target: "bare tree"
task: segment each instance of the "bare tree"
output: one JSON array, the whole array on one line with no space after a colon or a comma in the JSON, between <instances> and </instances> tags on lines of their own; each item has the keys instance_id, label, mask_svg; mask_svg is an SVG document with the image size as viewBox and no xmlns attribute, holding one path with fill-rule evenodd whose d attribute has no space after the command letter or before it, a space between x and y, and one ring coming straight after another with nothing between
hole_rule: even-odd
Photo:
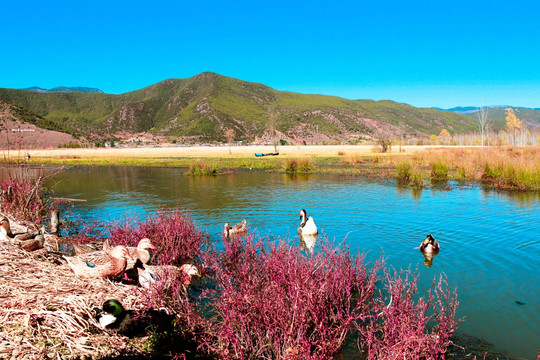
<instances>
[{"instance_id":1,"label":"bare tree","mask_svg":"<svg viewBox=\"0 0 540 360\"><path fill-rule=\"evenodd\" d=\"M385 152L391 151L392 145L392 134L389 130L383 129L377 129L373 135L374 140L375 138L374 150L383 153L387 153Z\"/></svg>"},{"instance_id":2,"label":"bare tree","mask_svg":"<svg viewBox=\"0 0 540 360\"><path fill-rule=\"evenodd\" d=\"M229 146L229 154L231 154L231 144L234 140L235 136L235 131L232 129L227 129L225 133L225 138L226 136Z\"/></svg>"},{"instance_id":3,"label":"bare tree","mask_svg":"<svg viewBox=\"0 0 540 360\"><path fill-rule=\"evenodd\" d=\"M491 121L489 118L489 109L482 106L480 106L479 109L476 114L478 119L479 123L481 138L481 143L482 147L487 144L486 143L486 139L489 129Z\"/></svg>"},{"instance_id":4,"label":"bare tree","mask_svg":"<svg viewBox=\"0 0 540 360\"><path fill-rule=\"evenodd\" d=\"M278 113L275 109L271 109L268 114L269 118L269 119L268 123L272 139L272 142L274 146L274 151L278 153L278 148L279 140L277 134L276 125L278 117Z\"/></svg>"}]
</instances>

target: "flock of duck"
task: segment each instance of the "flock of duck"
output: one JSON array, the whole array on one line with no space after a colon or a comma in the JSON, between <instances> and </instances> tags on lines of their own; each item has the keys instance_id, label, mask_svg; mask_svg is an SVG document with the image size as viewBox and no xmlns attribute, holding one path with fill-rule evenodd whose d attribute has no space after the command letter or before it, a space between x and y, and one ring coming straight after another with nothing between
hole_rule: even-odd
<instances>
[{"instance_id":1,"label":"flock of duck","mask_svg":"<svg viewBox=\"0 0 540 360\"><path fill-rule=\"evenodd\" d=\"M308 249L311 252L313 252L313 247L318 233L318 229L313 218L313 217L307 215L307 211L304 209L300 209L300 218L301 222L297 230L297 232L301 239L303 247ZM428 234L419 247L420 251L424 254L425 258L424 264L429 267L431 266L433 257L439 252L440 246L437 240L430 234ZM245 218L243 221L233 226L229 223L225 223L223 234L227 239L235 235L243 235L246 231L247 227Z\"/></svg>"},{"instance_id":2,"label":"flock of duck","mask_svg":"<svg viewBox=\"0 0 540 360\"><path fill-rule=\"evenodd\" d=\"M168 265L151 265L156 248L148 238L143 238L138 243L137 247L119 245L112 247L108 240L104 241L100 250L91 245L81 245L73 244L74 256L62 255L69 266L76 275L85 278L118 278L122 276L126 279L135 279L142 288L149 289L153 286L158 285L166 287L170 286L172 279L180 279L180 283L186 288L191 282L193 276L200 276L200 272L194 264L185 264L179 267ZM130 314L122 306L118 300L111 299L104 303L96 318L104 329L113 330L120 332L132 321ZM306 209L301 209L300 214L301 222L297 230L305 247L312 252L318 233L318 229L313 218L307 215ZM44 239L38 236L31 237L21 234L12 234L8 219L4 217L1 221L0 230L0 237L14 241L18 241L20 246L28 250L37 246L36 242L43 247ZM440 251L440 245L430 233L421 244L419 248L426 258L425 265L431 267L431 259ZM247 223L245 219L236 225L225 223L222 234L225 239L244 235L247 231ZM25 241L29 248L22 246ZM32 241L31 245L28 241Z\"/></svg>"}]
</instances>

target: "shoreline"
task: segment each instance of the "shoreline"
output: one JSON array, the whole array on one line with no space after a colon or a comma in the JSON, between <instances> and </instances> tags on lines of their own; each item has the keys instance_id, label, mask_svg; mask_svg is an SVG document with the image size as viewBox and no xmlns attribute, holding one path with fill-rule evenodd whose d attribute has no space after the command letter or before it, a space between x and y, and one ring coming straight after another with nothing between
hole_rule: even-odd
<instances>
[{"instance_id":1,"label":"shoreline","mask_svg":"<svg viewBox=\"0 0 540 360\"><path fill-rule=\"evenodd\" d=\"M267 154L277 152L273 145L244 145L240 146L195 146L137 147L91 148L32 149L10 150L9 157L22 158L28 153L33 161L40 159L67 159L72 158L85 159L108 158L164 158L171 157L194 158L255 158L255 153ZM288 145L277 147L278 158L303 157L338 157L341 151L345 155L357 155L361 156L376 155L382 156L399 154L400 146L395 146L387 153L373 152L373 145L304 145L297 146ZM408 145L401 147L403 154L409 154L427 149L440 148L440 146L416 146ZM2 150L5 155L7 150Z\"/></svg>"}]
</instances>

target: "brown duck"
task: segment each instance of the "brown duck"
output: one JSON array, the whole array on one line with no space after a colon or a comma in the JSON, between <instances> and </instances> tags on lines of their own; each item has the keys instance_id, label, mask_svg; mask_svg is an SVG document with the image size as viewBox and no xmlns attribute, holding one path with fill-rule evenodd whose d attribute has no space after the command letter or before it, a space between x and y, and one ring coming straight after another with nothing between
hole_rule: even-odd
<instances>
[{"instance_id":1,"label":"brown duck","mask_svg":"<svg viewBox=\"0 0 540 360\"><path fill-rule=\"evenodd\" d=\"M127 265L127 260L134 260L125 246L120 245L115 247L108 253L100 251L93 253L80 255L71 257L65 256L64 257L75 274L82 277L99 278L113 278L123 275Z\"/></svg>"}]
</instances>

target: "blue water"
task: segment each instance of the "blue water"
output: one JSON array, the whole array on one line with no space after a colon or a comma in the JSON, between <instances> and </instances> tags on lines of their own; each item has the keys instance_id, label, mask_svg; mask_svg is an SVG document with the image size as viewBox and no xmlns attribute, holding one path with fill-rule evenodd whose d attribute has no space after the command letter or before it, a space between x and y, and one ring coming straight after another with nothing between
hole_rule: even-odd
<instances>
[{"instance_id":1,"label":"blue water","mask_svg":"<svg viewBox=\"0 0 540 360\"><path fill-rule=\"evenodd\" d=\"M445 272L451 287L457 287L460 305L457 316L466 318L457 331L483 338L512 355L534 360L540 345L540 198L537 193L509 194L483 190L478 187L452 184L452 190L425 189L419 192L399 188L392 182L376 182L356 177L314 175L301 177L253 172L213 177L187 177L178 169L158 168L96 167L72 169L60 175L56 180L55 195L85 199L86 203L76 203L76 210L85 216L109 220L119 219L127 214L149 215L162 206L188 208L195 223L208 232L218 244L224 222L235 223L245 218L252 229L262 236L282 237L297 242L296 230L299 224L299 210L305 208L325 236L337 242L345 241L353 251L366 252L368 260L376 260L382 253L390 267L419 269L421 287L428 288L433 276ZM429 232L441 243L441 251L432 261L432 267L424 266L424 257L416 248Z\"/></svg>"}]
</instances>

